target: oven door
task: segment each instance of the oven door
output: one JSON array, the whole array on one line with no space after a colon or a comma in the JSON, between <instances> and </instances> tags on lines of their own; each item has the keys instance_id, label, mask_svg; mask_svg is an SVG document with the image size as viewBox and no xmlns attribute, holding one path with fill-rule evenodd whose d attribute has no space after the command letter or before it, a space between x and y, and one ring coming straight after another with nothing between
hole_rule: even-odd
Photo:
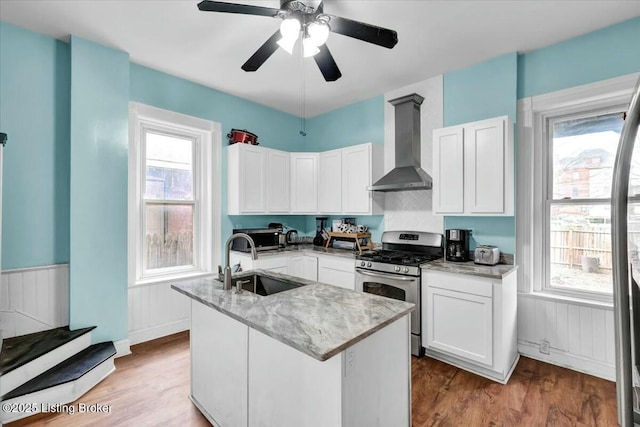
<instances>
[{"instance_id":1,"label":"oven door","mask_svg":"<svg viewBox=\"0 0 640 427\"><path fill-rule=\"evenodd\" d=\"M420 310L420 277L398 275L360 269L356 267L356 277L355 279L356 291L365 292L387 297L416 304L416 308L411 314L411 333L419 336L421 331L420 324L421 313Z\"/></svg>"}]
</instances>

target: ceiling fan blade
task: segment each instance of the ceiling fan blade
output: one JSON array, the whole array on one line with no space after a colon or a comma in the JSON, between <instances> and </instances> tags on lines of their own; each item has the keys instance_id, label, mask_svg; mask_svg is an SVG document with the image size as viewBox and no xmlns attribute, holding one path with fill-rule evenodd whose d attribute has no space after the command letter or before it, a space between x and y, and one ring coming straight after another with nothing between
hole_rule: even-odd
<instances>
[{"instance_id":1,"label":"ceiling fan blade","mask_svg":"<svg viewBox=\"0 0 640 427\"><path fill-rule=\"evenodd\" d=\"M329 25L332 32L340 34L374 44L388 48L392 48L397 44L398 40L396 31L340 17L331 15L326 15L330 17Z\"/></svg>"},{"instance_id":2,"label":"ceiling fan blade","mask_svg":"<svg viewBox=\"0 0 640 427\"><path fill-rule=\"evenodd\" d=\"M315 13L318 14L322 14L323 12L323 2L322 0L316 8Z\"/></svg>"},{"instance_id":3,"label":"ceiling fan blade","mask_svg":"<svg viewBox=\"0 0 640 427\"><path fill-rule=\"evenodd\" d=\"M335 81L341 77L342 75L332 55L326 45L322 44L319 48L320 52L315 55L314 59L326 81Z\"/></svg>"},{"instance_id":4,"label":"ceiling fan blade","mask_svg":"<svg viewBox=\"0 0 640 427\"><path fill-rule=\"evenodd\" d=\"M280 32L278 29L250 58L243 64L241 68L245 71L250 72L255 71L277 50L279 46L277 43L281 36Z\"/></svg>"},{"instance_id":5,"label":"ceiling fan blade","mask_svg":"<svg viewBox=\"0 0 640 427\"><path fill-rule=\"evenodd\" d=\"M207 0L203 0L198 5L198 9L201 11L218 12L235 13L251 15L268 16L273 17L278 15L279 9L265 7L231 3Z\"/></svg>"}]
</instances>

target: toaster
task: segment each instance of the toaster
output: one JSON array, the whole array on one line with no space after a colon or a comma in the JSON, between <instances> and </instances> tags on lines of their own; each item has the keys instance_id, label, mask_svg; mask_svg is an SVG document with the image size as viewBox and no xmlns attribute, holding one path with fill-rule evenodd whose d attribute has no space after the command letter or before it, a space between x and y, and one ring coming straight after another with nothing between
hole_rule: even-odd
<instances>
[{"instance_id":1,"label":"toaster","mask_svg":"<svg viewBox=\"0 0 640 427\"><path fill-rule=\"evenodd\" d=\"M499 263L500 251L498 247L489 245L480 245L475 249L474 256L474 263L478 264L487 265L495 265Z\"/></svg>"}]
</instances>

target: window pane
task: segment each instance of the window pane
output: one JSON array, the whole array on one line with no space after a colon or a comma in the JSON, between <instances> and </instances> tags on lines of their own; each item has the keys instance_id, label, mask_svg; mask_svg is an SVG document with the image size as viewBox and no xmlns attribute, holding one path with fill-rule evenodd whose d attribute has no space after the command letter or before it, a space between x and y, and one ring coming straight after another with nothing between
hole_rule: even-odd
<instances>
[{"instance_id":1,"label":"window pane","mask_svg":"<svg viewBox=\"0 0 640 427\"><path fill-rule=\"evenodd\" d=\"M170 267L193 265L193 205L178 205L146 204L146 224L144 248L145 263L147 270Z\"/></svg>"},{"instance_id":2,"label":"window pane","mask_svg":"<svg viewBox=\"0 0 640 427\"><path fill-rule=\"evenodd\" d=\"M193 140L154 133L146 131L146 175L145 198L159 200L193 200Z\"/></svg>"},{"instance_id":3,"label":"window pane","mask_svg":"<svg viewBox=\"0 0 640 427\"><path fill-rule=\"evenodd\" d=\"M612 175L616 152L621 130L624 123L621 113L607 114L553 122L552 130L553 174L553 199L574 198L610 198Z\"/></svg>"},{"instance_id":4,"label":"window pane","mask_svg":"<svg viewBox=\"0 0 640 427\"><path fill-rule=\"evenodd\" d=\"M573 204L552 204L550 216L550 287L556 287L612 293L612 286L611 231L610 204L587 205Z\"/></svg>"}]
</instances>

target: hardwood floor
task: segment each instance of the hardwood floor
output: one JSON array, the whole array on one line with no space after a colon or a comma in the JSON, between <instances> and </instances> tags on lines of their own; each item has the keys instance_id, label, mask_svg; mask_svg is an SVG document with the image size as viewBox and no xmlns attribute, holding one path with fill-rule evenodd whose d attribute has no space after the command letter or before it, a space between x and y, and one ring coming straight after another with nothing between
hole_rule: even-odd
<instances>
[{"instance_id":1,"label":"hardwood floor","mask_svg":"<svg viewBox=\"0 0 640 427\"><path fill-rule=\"evenodd\" d=\"M504 386L430 358L424 357L420 359L412 358L413 426L617 426L615 386L612 382L522 357L508 384ZM185 332L131 347L134 354L116 359L116 372L73 404L77 407L77 403L111 405L111 413L42 414L9 424L6 427L31 426L183 426L208 426L206 419L197 411L188 398L189 390L189 334Z\"/></svg>"}]
</instances>

